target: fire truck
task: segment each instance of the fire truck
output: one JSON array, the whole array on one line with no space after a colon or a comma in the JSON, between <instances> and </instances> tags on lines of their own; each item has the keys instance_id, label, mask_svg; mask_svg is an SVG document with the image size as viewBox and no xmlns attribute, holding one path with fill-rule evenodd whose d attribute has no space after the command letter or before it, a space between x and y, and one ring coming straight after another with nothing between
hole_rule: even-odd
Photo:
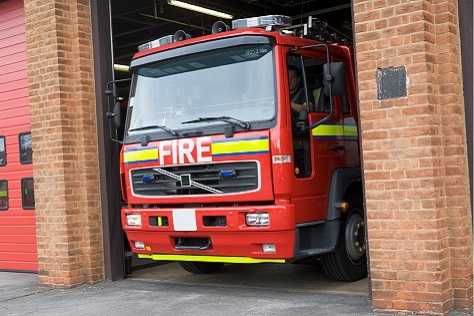
<instances>
[{"instance_id":1,"label":"fire truck","mask_svg":"<svg viewBox=\"0 0 474 316\"><path fill-rule=\"evenodd\" d=\"M132 77L120 159L121 182L124 204L121 210L122 227L126 234L131 250L138 258L162 261L176 261L187 271L198 274L215 272L225 264L290 263L318 261L328 278L344 281L354 281L367 276L366 247L357 124L358 120L353 62L351 48L341 43L322 41L311 35L315 23L312 17L303 25L291 26L289 17L274 15L232 21L232 28L221 22L214 23L212 34L192 38L182 30L142 45L132 59L130 66ZM116 129L120 127L120 106L118 102L108 116Z\"/></svg>"}]
</instances>

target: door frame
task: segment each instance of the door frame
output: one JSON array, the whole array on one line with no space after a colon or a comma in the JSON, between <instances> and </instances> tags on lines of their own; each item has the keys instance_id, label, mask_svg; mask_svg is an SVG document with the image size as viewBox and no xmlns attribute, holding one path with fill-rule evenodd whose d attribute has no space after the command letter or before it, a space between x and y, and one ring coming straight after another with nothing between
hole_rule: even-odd
<instances>
[{"instance_id":1,"label":"door frame","mask_svg":"<svg viewBox=\"0 0 474 316\"><path fill-rule=\"evenodd\" d=\"M119 165L119 156L120 150L119 145L113 142L109 137L111 131L105 114L111 107L105 93L106 83L114 79L113 62L113 46L111 26L111 0L91 0L91 14L95 80L97 128L99 161L103 238L105 278L109 280L119 280L124 278L126 274L125 263L124 239L122 230L120 213L121 205L121 195Z\"/></svg>"}]
</instances>

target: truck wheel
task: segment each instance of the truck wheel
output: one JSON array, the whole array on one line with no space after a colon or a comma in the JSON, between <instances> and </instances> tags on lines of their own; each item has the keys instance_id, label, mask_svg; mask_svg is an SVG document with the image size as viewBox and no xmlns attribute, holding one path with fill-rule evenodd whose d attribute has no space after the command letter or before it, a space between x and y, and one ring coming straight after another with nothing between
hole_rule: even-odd
<instances>
[{"instance_id":1,"label":"truck wheel","mask_svg":"<svg viewBox=\"0 0 474 316\"><path fill-rule=\"evenodd\" d=\"M328 278L339 281L356 281L367 276L366 248L365 237L365 228L364 219L362 213L359 209L352 209L349 213L341 228L338 242L336 248L333 252L324 255L321 259L322 267L325 274Z\"/></svg>"},{"instance_id":2,"label":"truck wheel","mask_svg":"<svg viewBox=\"0 0 474 316\"><path fill-rule=\"evenodd\" d=\"M223 263L219 263L197 262L179 262L182 268L188 272L195 274L208 274L221 270L223 266Z\"/></svg>"}]
</instances>

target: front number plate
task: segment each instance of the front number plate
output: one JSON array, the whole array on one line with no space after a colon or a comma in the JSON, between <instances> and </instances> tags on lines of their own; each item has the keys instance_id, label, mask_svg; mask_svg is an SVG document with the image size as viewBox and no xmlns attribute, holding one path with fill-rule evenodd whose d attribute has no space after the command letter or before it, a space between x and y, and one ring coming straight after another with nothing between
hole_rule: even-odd
<instances>
[{"instance_id":1,"label":"front number plate","mask_svg":"<svg viewBox=\"0 0 474 316\"><path fill-rule=\"evenodd\" d=\"M195 209L176 209L178 210L173 210L172 209L174 230L177 231L197 231L197 229Z\"/></svg>"}]
</instances>

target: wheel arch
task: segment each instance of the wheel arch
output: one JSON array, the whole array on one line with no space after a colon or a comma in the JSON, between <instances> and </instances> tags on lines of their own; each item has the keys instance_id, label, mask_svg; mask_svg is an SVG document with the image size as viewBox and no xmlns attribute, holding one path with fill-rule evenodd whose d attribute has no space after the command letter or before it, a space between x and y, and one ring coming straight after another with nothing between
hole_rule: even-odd
<instances>
[{"instance_id":1,"label":"wheel arch","mask_svg":"<svg viewBox=\"0 0 474 316\"><path fill-rule=\"evenodd\" d=\"M361 170L360 168L341 168L335 170L332 176L329 190L328 201L327 220L332 220L341 218L341 212L340 203L344 201L349 201L353 203L360 197L362 197L363 192ZM364 201L360 200L357 203ZM362 209L362 204L360 206Z\"/></svg>"}]
</instances>

